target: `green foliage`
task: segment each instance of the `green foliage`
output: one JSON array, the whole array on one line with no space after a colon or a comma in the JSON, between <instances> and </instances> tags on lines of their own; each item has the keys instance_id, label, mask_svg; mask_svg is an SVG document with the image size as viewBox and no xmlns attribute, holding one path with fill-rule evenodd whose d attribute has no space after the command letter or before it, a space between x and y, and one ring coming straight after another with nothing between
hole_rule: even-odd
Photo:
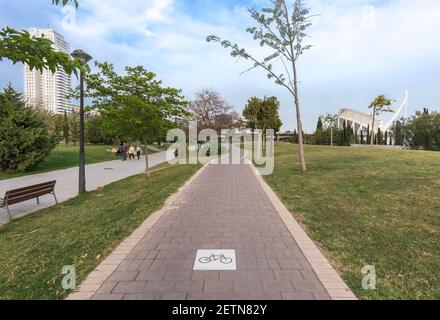
<instances>
[{"instance_id":1,"label":"green foliage","mask_svg":"<svg viewBox=\"0 0 440 320\"><path fill-rule=\"evenodd\" d=\"M0 62L5 58L10 60L13 64L20 62L29 66L31 70L35 69L41 72L45 68L49 69L53 73L61 69L62 69L69 75L73 73L77 76L77 70L88 71L88 67L83 65L77 60L72 59L69 54L58 51L53 47L53 43L50 39L32 37L26 30L18 31L9 27L4 27L0 32Z\"/></svg>"},{"instance_id":2,"label":"green foliage","mask_svg":"<svg viewBox=\"0 0 440 320\"><path fill-rule=\"evenodd\" d=\"M277 133L280 129L282 125L281 120L279 116L279 109L280 103L276 97L265 97L262 99L255 97L251 97L248 101L244 109L243 114L247 122L248 127L252 129L262 129L265 133L266 129L273 129Z\"/></svg>"},{"instance_id":3,"label":"green foliage","mask_svg":"<svg viewBox=\"0 0 440 320\"><path fill-rule=\"evenodd\" d=\"M395 145L403 146L404 140L404 135L403 131L402 122L398 120L394 125L393 127L393 131L395 138Z\"/></svg>"},{"instance_id":4,"label":"green foliage","mask_svg":"<svg viewBox=\"0 0 440 320\"><path fill-rule=\"evenodd\" d=\"M55 135L49 132L48 127L44 119L40 113L32 108L25 106L22 95L16 91L9 85L0 94L0 169L7 172L22 172L36 165L42 161L56 145Z\"/></svg>"},{"instance_id":5,"label":"green foliage","mask_svg":"<svg viewBox=\"0 0 440 320\"><path fill-rule=\"evenodd\" d=\"M65 144L68 144L69 142L70 133L69 128L69 123L68 118L66 110L64 113L63 120L63 137Z\"/></svg>"},{"instance_id":6,"label":"green foliage","mask_svg":"<svg viewBox=\"0 0 440 320\"><path fill-rule=\"evenodd\" d=\"M351 135L350 133L351 127L347 127L347 123L348 122L344 121L342 130L339 132L339 136L338 145L341 146L350 146L351 144Z\"/></svg>"},{"instance_id":7,"label":"green foliage","mask_svg":"<svg viewBox=\"0 0 440 320\"><path fill-rule=\"evenodd\" d=\"M316 130L314 136L314 138L315 144L319 145L323 145L324 143L324 133L323 126L322 117L319 117L318 120Z\"/></svg>"},{"instance_id":8,"label":"green foliage","mask_svg":"<svg viewBox=\"0 0 440 320\"><path fill-rule=\"evenodd\" d=\"M126 75L117 75L112 64L95 62L99 73L86 75L85 80L87 87L86 95L92 98L91 108L98 110L101 117L102 128L110 135L120 138L141 141L146 143L156 139L163 130L174 126L174 118L187 114L185 108L188 104L184 99L179 89L163 87L161 81L157 80L155 74L146 70L141 66L125 68Z\"/></svg>"},{"instance_id":9,"label":"green foliage","mask_svg":"<svg viewBox=\"0 0 440 320\"><path fill-rule=\"evenodd\" d=\"M90 118L86 119L85 126L85 136L86 142L94 144L111 144L117 140L115 136L110 135L102 129L103 125L102 126L103 119L99 116L95 116Z\"/></svg>"},{"instance_id":10,"label":"green foliage","mask_svg":"<svg viewBox=\"0 0 440 320\"><path fill-rule=\"evenodd\" d=\"M55 5L57 5L61 3L63 7L64 6L66 5L70 2L72 2L76 8L77 6L78 8L78 1L76 0L52 0L52 3Z\"/></svg>"},{"instance_id":11,"label":"green foliage","mask_svg":"<svg viewBox=\"0 0 440 320\"><path fill-rule=\"evenodd\" d=\"M411 146L416 149L422 148L428 150L440 151L440 112L434 112L430 113L426 110L423 112L417 112L405 125L406 139Z\"/></svg>"},{"instance_id":12,"label":"green foliage","mask_svg":"<svg viewBox=\"0 0 440 320\"><path fill-rule=\"evenodd\" d=\"M69 134L69 138L71 142L73 142L74 146L79 140L79 136L80 132L79 127L80 126L79 121L79 115L74 113L70 113L67 118L68 120Z\"/></svg>"},{"instance_id":13,"label":"green foliage","mask_svg":"<svg viewBox=\"0 0 440 320\"><path fill-rule=\"evenodd\" d=\"M278 61L276 60L289 61L294 65L297 59L307 50L312 47L303 43L307 37L306 30L311 26L309 10L305 6L303 0L294 0L293 11L290 13L285 0L271 0L272 6L264 8L259 11L252 9L248 10L251 16L259 27L249 27L247 30L262 47L267 47L273 52L261 60L255 57L237 44L233 44L228 40L223 40L213 34L207 37L207 42L214 42L219 44L223 47L231 50L231 56L234 58L243 58L252 62L254 66L249 69L261 68L267 72L268 79L274 79L276 84L283 86L296 98L298 90L296 80L296 71L292 74L284 64L286 73L276 74L271 61Z\"/></svg>"}]
</instances>

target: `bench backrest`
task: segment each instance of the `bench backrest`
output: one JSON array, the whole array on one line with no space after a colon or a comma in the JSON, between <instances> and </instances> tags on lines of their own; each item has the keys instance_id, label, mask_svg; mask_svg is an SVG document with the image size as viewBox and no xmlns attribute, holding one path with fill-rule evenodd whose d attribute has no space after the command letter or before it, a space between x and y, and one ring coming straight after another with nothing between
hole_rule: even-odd
<instances>
[{"instance_id":1,"label":"bench backrest","mask_svg":"<svg viewBox=\"0 0 440 320\"><path fill-rule=\"evenodd\" d=\"M9 205L18 203L22 202L42 196L53 192L55 187L56 181L47 182L35 185L17 189L7 191L5 197L4 202Z\"/></svg>"}]
</instances>

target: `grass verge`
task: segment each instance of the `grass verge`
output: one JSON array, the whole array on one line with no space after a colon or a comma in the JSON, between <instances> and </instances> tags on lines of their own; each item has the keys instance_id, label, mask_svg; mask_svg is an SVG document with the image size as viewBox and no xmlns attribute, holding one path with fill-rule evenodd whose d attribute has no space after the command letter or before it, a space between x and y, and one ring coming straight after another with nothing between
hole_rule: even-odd
<instances>
[{"instance_id":1,"label":"grass verge","mask_svg":"<svg viewBox=\"0 0 440 320\"><path fill-rule=\"evenodd\" d=\"M312 146L306 146L306 156L309 172L300 174L296 145L280 143L276 145L275 174L264 178L284 203L304 226L308 233L324 250L335 268L339 270L347 283L360 299L440 299L440 153L382 149L376 148L347 148ZM364 276L360 270L366 265L375 265L377 276L377 289L368 291L362 289L362 280Z\"/></svg>"},{"instance_id":2,"label":"grass verge","mask_svg":"<svg viewBox=\"0 0 440 320\"><path fill-rule=\"evenodd\" d=\"M61 271L64 265L74 265L77 273L77 283L81 282L121 241L132 233L149 215L162 207L166 199L188 180L201 166L181 165L177 166L161 165L148 178L144 175L135 176L109 185L99 190L85 194L54 207L45 209L15 221L0 228L0 299L63 299L68 293L61 288Z\"/></svg>"},{"instance_id":3,"label":"grass verge","mask_svg":"<svg viewBox=\"0 0 440 320\"><path fill-rule=\"evenodd\" d=\"M15 173L7 173L0 170L0 180L14 178L34 174L69 168L71 167L78 166L79 162L79 146L59 144L44 161L28 171ZM85 145L86 164L91 164L119 159L116 155L107 153L106 149L118 148L118 147L106 145ZM149 155L153 154L159 151L159 150L149 148Z\"/></svg>"}]
</instances>

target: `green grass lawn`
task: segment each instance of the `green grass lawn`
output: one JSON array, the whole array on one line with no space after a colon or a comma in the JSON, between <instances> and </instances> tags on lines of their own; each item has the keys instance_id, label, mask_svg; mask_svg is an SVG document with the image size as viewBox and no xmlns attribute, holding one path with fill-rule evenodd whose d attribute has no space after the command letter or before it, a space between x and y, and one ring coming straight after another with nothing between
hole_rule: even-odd
<instances>
[{"instance_id":1,"label":"green grass lawn","mask_svg":"<svg viewBox=\"0 0 440 320\"><path fill-rule=\"evenodd\" d=\"M440 299L440 153L397 150L387 150L375 148L353 148L306 146L306 157L309 171L303 174L299 172L299 165L296 145L280 143L276 145L275 174L264 178L304 226L308 233L323 249L336 269L340 271L343 277L357 296L362 299ZM361 270L366 264L375 266L377 274L377 289L373 291L362 290L361 282L363 277Z\"/></svg>"},{"instance_id":2,"label":"green grass lawn","mask_svg":"<svg viewBox=\"0 0 440 320\"><path fill-rule=\"evenodd\" d=\"M182 165L176 166L162 165L153 171L149 179L144 175L135 176L109 185L99 190L88 193L51 208L47 208L6 225L0 228L0 299L62 299L68 294L61 287L61 268L66 265L75 265L79 283L125 238L131 234L150 214L163 206L164 201L201 167L199 166Z\"/></svg>"},{"instance_id":3,"label":"green grass lawn","mask_svg":"<svg viewBox=\"0 0 440 320\"><path fill-rule=\"evenodd\" d=\"M8 173L0 171L0 180L8 179L28 175L73 167L79 165L79 146L59 144L44 161L35 167L28 171L19 173ZM117 146L99 145L85 145L86 160L86 164L90 164L119 159L113 154L107 154L106 149L118 148ZM156 150L149 150L149 155L156 153Z\"/></svg>"}]
</instances>

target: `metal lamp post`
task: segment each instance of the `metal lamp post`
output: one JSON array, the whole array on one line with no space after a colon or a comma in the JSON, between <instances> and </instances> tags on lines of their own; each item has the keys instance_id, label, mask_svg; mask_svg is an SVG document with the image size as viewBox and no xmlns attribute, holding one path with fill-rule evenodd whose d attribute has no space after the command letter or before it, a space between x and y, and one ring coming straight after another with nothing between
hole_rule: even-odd
<instances>
[{"instance_id":1,"label":"metal lamp post","mask_svg":"<svg viewBox=\"0 0 440 320\"><path fill-rule=\"evenodd\" d=\"M79 194L86 192L85 162L85 152L84 129L84 76L82 71L80 71L80 130L79 143L80 147L79 162ZM70 55L75 59L79 61L84 65L88 63L92 58L91 56L82 50L76 50Z\"/></svg>"}]
</instances>

